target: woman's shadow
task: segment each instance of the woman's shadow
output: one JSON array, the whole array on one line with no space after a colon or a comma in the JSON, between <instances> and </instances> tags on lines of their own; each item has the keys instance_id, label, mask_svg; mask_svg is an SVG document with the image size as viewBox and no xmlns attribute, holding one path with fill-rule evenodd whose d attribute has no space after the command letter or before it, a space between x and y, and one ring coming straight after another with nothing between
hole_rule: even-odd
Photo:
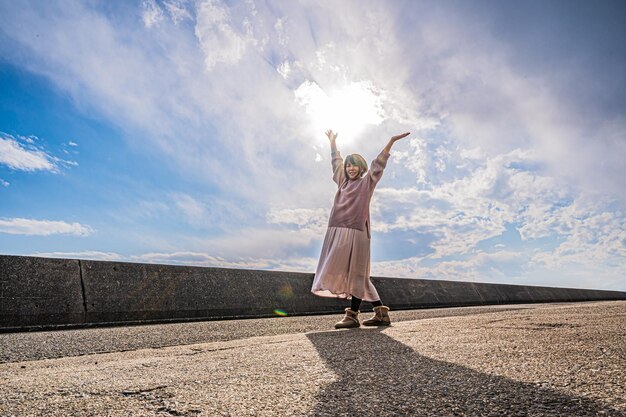
<instances>
[{"instance_id":1,"label":"woman's shadow","mask_svg":"<svg viewBox=\"0 0 626 417\"><path fill-rule=\"evenodd\" d=\"M450 416L593 416L597 415L622 416L626 414L594 401L502 377L482 373L460 365L432 359L418 354L408 346L388 336L378 328L308 333L307 336L329 368L337 374L337 381L321 389L317 395L317 402L310 414L316 416Z\"/></svg>"}]
</instances>

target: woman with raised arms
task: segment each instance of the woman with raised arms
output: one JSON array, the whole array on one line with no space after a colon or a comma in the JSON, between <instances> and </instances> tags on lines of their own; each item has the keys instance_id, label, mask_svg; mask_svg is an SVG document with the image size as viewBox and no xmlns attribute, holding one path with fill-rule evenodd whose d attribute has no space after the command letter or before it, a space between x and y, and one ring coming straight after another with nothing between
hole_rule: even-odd
<instances>
[{"instance_id":1,"label":"woman with raised arms","mask_svg":"<svg viewBox=\"0 0 626 417\"><path fill-rule=\"evenodd\" d=\"M375 315L361 324L368 326L381 326L390 325L389 308L383 304L370 279L370 246L371 230L369 210L370 201L377 183L381 178L389 157L391 148L395 142L408 136L409 132L391 137L385 147L368 169L365 159L361 155L355 154L349 155L343 160L336 146L337 133L329 130L325 133L330 142L333 174L333 179L338 186L311 292L317 296L351 299L351 306L345 309L345 317L334 326L337 328L346 328L359 327L361 323L358 317L360 304L362 300L372 303Z\"/></svg>"}]
</instances>

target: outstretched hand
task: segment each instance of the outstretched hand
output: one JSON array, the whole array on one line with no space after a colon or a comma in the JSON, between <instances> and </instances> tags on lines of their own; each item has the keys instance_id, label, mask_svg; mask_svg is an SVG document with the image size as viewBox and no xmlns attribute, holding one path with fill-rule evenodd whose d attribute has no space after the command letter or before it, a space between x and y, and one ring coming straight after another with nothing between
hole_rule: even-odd
<instances>
[{"instance_id":1,"label":"outstretched hand","mask_svg":"<svg viewBox=\"0 0 626 417\"><path fill-rule=\"evenodd\" d=\"M394 142L396 141L404 138L410 134L410 132L406 132L398 135L392 136L390 140Z\"/></svg>"},{"instance_id":2,"label":"outstretched hand","mask_svg":"<svg viewBox=\"0 0 626 417\"><path fill-rule=\"evenodd\" d=\"M410 134L410 132L406 132L398 135L392 136L384 149L384 152L389 153L393 144L397 141L406 137Z\"/></svg>"},{"instance_id":3,"label":"outstretched hand","mask_svg":"<svg viewBox=\"0 0 626 417\"><path fill-rule=\"evenodd\" d=\"M334 130L330 129L325 132L326 134L326 135L331 142L334 142L336 139L338 135L339 134L332 131Z\"/></svg>"}]
</instances>

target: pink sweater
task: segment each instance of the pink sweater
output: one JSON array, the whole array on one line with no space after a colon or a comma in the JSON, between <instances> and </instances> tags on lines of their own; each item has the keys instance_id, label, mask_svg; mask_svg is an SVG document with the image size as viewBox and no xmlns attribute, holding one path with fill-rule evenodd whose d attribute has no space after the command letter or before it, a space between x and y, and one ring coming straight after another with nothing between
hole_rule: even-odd
<instances>
[{"instance_id":1,"label":"pink sweater","mask_svg":"<svg viewBox=\"0 0 626 417\"><path fill-rule=\"evenodd\" d=\"M385 168L390 155L383 150L376 159L372 161L370 168L367 173L360 178L353 180L349 180L346 176L344 171L343 160L339 152L331 152L333 173L333 180L338 184L338 188L334 201L329 220L329 227L343 227L367 231L368 237L370 237L370 226L369 205L376 185L382 176L384 168Z\"/></svg>"}]
</instances>

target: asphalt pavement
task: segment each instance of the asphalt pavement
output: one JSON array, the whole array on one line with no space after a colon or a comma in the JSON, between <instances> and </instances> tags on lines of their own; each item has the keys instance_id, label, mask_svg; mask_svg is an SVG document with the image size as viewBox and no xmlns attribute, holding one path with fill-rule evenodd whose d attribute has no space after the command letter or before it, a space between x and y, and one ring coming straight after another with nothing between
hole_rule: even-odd
<instances>
[{"instance_id":1,"label":"asphalt pavement","mask_svg":"<svg viewBox=\"0 0 626 417\"><path fill-rule=\"evenodd\" d=\"M626 301L437 309L390 312L394 324L390 327L335 330L331 326L341 315L221 321L58 331L0 334L0 415L93 416L399 416L527 416L626 416Z\"/></svg>"}]
</instances>

